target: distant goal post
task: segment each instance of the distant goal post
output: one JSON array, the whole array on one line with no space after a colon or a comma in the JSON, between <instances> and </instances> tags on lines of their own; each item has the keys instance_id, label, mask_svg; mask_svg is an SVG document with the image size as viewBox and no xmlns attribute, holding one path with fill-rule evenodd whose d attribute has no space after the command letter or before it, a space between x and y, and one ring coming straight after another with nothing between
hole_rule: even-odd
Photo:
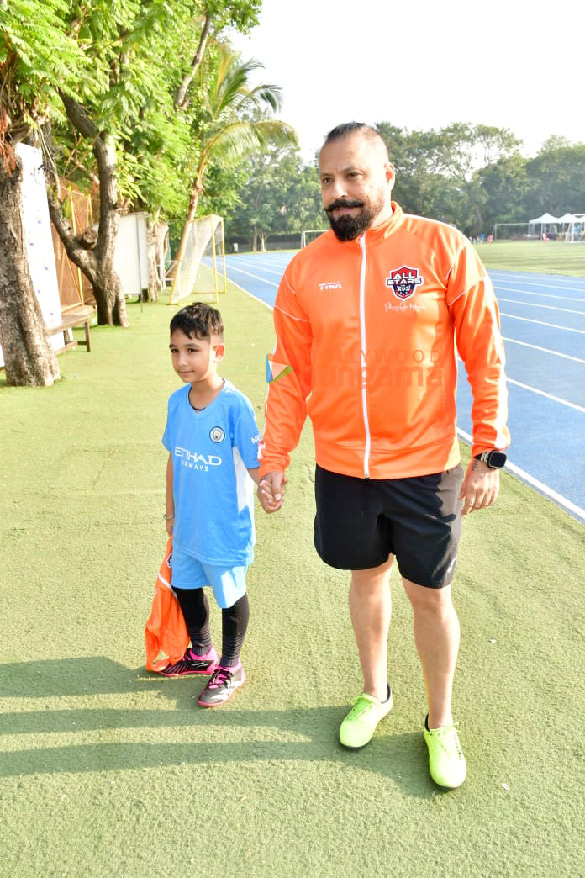
<instances>
[{"instance_id":1,"label":"distant goal post","mask_svg":"<svg viewBox=\"0 0 585 878\"><path fill-rule=\"evenodd\" d=\"M307 230L303 230L301 234L301 248L304 248L309 243L310 243L326 231L328 231L324 229L311 229Z\"/></svg>"},{"instance_id":2,"label":"distant goal post","mask_svg":"<svg viewBox=\"0 0 585 878\"><path fill-rule=\"evenodd\" d=\"M219 295L227 292L225 257L224 224L222 217L212 214L196 218L186 225L177 257L172 282L169 304L174 304L192 296L199 300L215 304L219 303Z\"/></svg>"}]
</instances>

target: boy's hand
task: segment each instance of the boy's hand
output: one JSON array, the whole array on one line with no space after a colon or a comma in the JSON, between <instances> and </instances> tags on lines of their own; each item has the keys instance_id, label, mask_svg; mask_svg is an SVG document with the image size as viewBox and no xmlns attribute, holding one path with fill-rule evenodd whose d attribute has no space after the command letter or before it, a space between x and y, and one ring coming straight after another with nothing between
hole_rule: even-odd
<instances>
[{"instance_id":1,"label":"boy's hand","mask_svg":"<svg viewBox=\"0 0 585 878\"><path fill-rule=\"evenodd\" d=\"M276 471L268 473L261 478L258 488L258 497L262 507L268 514L278 510L282 507L284 495L284 488L288 480L284 472L280 471Z\"/></svg>"}]
</instances>

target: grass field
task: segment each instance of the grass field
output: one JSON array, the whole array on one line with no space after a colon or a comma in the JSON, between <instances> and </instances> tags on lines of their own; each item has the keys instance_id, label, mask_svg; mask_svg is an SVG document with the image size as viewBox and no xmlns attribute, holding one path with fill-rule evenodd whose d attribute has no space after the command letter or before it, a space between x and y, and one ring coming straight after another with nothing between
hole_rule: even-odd
<instances>
[{"instance_id":1,"label":"grass field","mask_svg":"<svg viewBox=\"0 0 585 878\"><path fill-rule=\"evenodd\" d=\"M484 243L475 245L487 268L515 271L529 271L539 273L552 273L585 277L585 243L547 242L534 241L527 242L497 241L490 244Z\"/></svg>"},{"instance_id":2,"label":"grass field","mask_svg":"<svg viewBox=\"0 0 585 878\"><path fill-rule=\"evenodd\" d=\"M294 457L285 509L267 518L258 507L258 556L248 575L252 617L243 656L249 680L224 709L206 712L196 706L197 681L164 679L144 672L143 631L165 542L163 521L165 452L160 444L167 396L179 385L169 363L167 326L173 309L159 305L130 306L130 329L94 328L92 354L77 350L60 357L64 380L45 390L7 388L0 377L0 564L3 574L0 704L2 800L1 878L81 878L167 876L174 878L291 878L477 876L575 876L585 874L582 827L584 809L582 700L585 672L583 566L585 530L567 515L506 474L497 507L466 519L454 594L464 632L456 688L456 711L468 764L468 781L458 792L440 793L429 779L422 731L425 706L420 672L412 640L410 608L393 573L394 616L388 677L395 691L395 707L365 751L348 754L337 746L337 728L361 682L346 602L346 575L323 566L312 549L313 465L311 437L307 431ZM250 396L262 425L265 355L273 346L271 314L263 305L232 289L222 303L228 351L223 372Z\"/></svg>"}]
</instances>

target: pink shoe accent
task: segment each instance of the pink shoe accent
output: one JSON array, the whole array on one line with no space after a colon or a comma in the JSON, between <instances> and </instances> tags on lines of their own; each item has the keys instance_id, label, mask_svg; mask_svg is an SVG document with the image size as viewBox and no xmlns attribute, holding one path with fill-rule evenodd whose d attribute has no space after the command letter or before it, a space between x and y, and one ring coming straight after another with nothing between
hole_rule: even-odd
<instances>
[{"instance_id":1,"label":"pink shoe accent","mask_svg":"<svg viewBox=\"0 0 585 878\"><path fill-rule=\"evenodd\" d=\"M218 666L219 657L213 645L206 654L202 655L198 654L191 648L189 648L189 653L194 661L210 661L211 663L204 669L192 672L197 675L203 675L210 676L214 673Z\"/></svg>"}]
</instances>

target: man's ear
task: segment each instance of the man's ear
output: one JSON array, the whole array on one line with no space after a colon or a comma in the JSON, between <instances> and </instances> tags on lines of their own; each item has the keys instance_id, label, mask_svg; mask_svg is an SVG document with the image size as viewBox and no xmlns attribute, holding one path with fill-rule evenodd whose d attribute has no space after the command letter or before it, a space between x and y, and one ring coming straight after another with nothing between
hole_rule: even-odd
<instances>
[{"instance_id":1,"label":"man's ear","mask_svg":"<svg viewBox=\"0 0 585 878\"><path fill-rule=\"evenodd\" d=\"M225 354L225 347L224 343L218 343L213 345L213 350L216 361L219 361L223 359Z\"/></svg>"}]
</instances>

